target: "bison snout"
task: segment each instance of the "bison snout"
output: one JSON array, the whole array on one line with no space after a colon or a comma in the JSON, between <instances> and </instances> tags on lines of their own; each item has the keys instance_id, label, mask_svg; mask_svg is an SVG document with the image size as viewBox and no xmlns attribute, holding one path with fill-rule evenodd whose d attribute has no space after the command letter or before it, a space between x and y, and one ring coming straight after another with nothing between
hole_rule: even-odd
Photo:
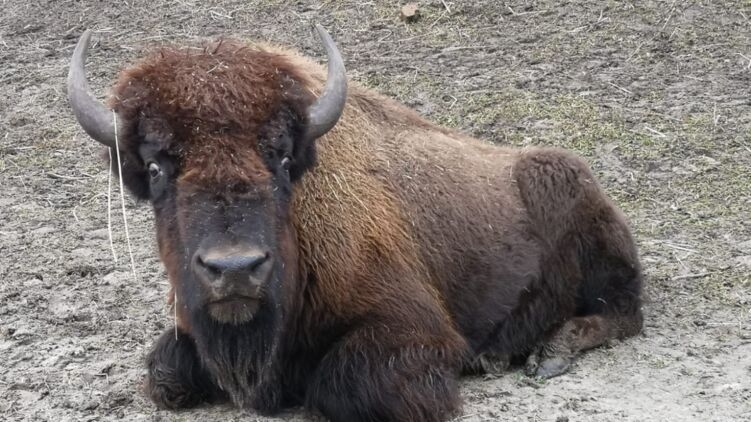
<instances>
[{"instance_id":1,"label":"bison snout","mask_svg":"<svg viewBox=\"0 0 751 422\"><path fill-rule=\"evenodd\" d=\"M194 272L199 278L204 283L213 291L218 293L223 292L227 294L238 294L252 296L255 289L263 285L271 275L272 259L269 252L255 247L216 247L208 249L201 249L196 252L192 263Z\"/></svg>"}]
</instances>

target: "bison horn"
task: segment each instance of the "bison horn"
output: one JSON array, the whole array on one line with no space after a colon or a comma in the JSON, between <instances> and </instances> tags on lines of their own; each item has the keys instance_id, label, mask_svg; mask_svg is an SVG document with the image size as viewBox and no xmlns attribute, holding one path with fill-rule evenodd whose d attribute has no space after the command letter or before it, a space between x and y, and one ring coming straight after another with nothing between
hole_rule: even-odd
<instances>
[{"instance_id":1,"label":"bison horn","mask_svg":"<svg viewBox=\"0 0 751 422\"><path fill-rule=\"evenodd\" d=\"M328 60L328 69L327 80L322 94L308 111L308 139L314 139L322 136L334 127L341 115L345 105L347 93L347 78L342 58L334 42L326 30L320 25L315 25L316 30L327 52Z\"/></svg>"},{"instance_id":2,"label":"bison horn","mask_svg":"<svg viewBox=\"0 0 751 422\"><path fill-rule=\"evenodd\" d=\"M68 97L77 120L86 133L94 139L104 145L113 148L115 147L115 129L112 112L102 104L91 94L89 85L86 78L85 69L85 61L92 31L86 30L78 41L72 57L67 83Z\"/></svg>"}]
</instances>

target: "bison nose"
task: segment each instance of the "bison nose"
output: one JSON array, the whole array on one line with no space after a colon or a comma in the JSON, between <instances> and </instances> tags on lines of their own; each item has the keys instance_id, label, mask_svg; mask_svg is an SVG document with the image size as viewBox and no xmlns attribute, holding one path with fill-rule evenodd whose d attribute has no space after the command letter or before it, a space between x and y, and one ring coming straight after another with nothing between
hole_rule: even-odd
<instances>
[{"instance_id":1,"label":"bison nose","mask_svg":"<svg viewBox=\"0 0 751 422\"><path fill-rule=\"evenodd\" d=\"M270 253L258 249L236 250L225 250L218 249L214 250L206 250L197 252L194 262L195 270L201 274L208 282L214 282L228 275L249 276L252 278L261 279L265 278L262 273L266 272L264 263L268 262L270 258Z\"/></svg>"},{"instance_id":2,"label":"bison nose","mask_svg":"<svg viewBox=\"0 0 751 422\"><path fill-rule=\"evenodd\" d=\"M264 253L256 253L258 254L234 256L212 257L207 257L201 258L199 255L199 265L203 265L210 271L216 273L237 272L248 273L252 273L252 271L268 259L268 254Z\"/></svg>"}]
</instances>

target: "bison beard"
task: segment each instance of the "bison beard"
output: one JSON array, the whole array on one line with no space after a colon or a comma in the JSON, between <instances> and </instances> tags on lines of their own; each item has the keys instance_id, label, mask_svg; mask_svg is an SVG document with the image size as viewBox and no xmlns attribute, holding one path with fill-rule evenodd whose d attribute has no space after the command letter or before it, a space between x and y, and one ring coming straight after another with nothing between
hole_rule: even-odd
<instances>
[{"instance_id":1,"label":"bison beard","mask_svg":"<svg viewBox=\"0 0 751 422\"><path fill-rule=\"evenodd\" d=\"M207 314L192 313L190 334L168 330L162 335L147 358L148 375L145 392L161 407L173 409L195 406L203 402L212 402L229 399L239 406L250 407L267 412L272 412L281 408L282 386L278 364L279 345L282 338L280 316L273 307L266 306L249 322L238 325L220 323L208 318Z\"/></svg>"},{"instance_id":2,"label":"bison beard","mask_svg":"<svg viewBox=\"0 0 751 422\"><path fill-rule=\"evenodd\" d=\"M428 122L408 108L353 83L348 92L342 61L330 37L318 28L329 56L329 73L291 50L227 41L200 50L172 48L158 50L122 72L110 102L118 117L124 183L135 196L153 203L161 257L172 285L168 296L177 298L176 331L166 330L147 357L146 393L160 407L175 409L228 400L239 406L271 414L288 405L302 405L335 421L443 421L461 411L457 382L460 372L503 372L511 360L527 359L526 371L532 376L551 377L563 373L580 352L640 332L642 275L637 251L624 216L607 197L584 161L569 152L547 148L513 149L484 143ZM69 97L83 130L106 146L113 148L112 114L90 94L83 66L89 35L87 31L75 50L69 78Z\"/></svg>"}]
</instances>

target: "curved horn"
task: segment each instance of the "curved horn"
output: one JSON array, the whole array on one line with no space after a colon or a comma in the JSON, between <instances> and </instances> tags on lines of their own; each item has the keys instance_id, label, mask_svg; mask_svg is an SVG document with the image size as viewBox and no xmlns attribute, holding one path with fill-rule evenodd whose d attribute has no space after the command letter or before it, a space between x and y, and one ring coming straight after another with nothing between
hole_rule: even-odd
<instances>
[{"instance_id":1,"label":"curved horn","mask_svg":"<svg viewBox=\"0 0 751 422\"><path fill-rule=\"evenodd\" d=\"M112 111L107 108L102 104L91 94L89 85L86 79L85 68L85 61L92 31L86 30L78 41L72 57L67 83L68 97L77 120L86 133L95 140L106 146L115 148L115 129L113 121Z\"/></svg>"},{"instance_id":2,"label":"curved horn","mask_svg":"<svg viewBox=\"0 0 751 422\"><path fill-rule=\"evenodd\" d=\"M342 113L346 102L347 92L347 79L343 61L337 48L329 33L318 23L315 27L327 52L328 60L328 69L327 80L323 92L316 102L311 106L308 112L308 130L307 135L309 139L314 139L322 136L336 124Z\"/></svg>"}]
</instances>

